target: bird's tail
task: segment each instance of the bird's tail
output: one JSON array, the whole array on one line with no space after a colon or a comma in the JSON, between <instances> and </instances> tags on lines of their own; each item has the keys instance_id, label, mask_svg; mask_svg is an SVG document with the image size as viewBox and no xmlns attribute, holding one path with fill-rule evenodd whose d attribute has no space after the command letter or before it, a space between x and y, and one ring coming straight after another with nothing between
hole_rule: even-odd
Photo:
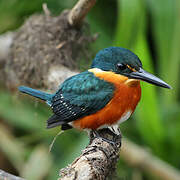
<instances>
[{"instance_id":1,"label":"bird's tail","mask_svg":"<svg viewBox=\"0 0 180 180\"><path fill-rule=\"evenodd\" d=\"M21 91L22 93L26 93L27 94L35 97L45 101L50 102L52 97L52 94L50 94L37 90L24 86L21 86L18 88L20 92Z\"/></svg>"}]
</instances>

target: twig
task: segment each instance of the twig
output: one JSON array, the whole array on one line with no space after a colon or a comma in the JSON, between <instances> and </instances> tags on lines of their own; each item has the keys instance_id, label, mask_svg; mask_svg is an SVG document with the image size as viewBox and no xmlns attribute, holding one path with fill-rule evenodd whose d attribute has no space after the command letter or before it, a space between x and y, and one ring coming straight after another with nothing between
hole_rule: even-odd
<instances>
[{"instance_id":1,"label":"twig","mask_svg":"<svg viewBox=\"0 0 180 180\"><path fill-rule=\"evenodd\" d=\"M51 14L51 13L48 8L46 3L43 3L42 7L45 14L45 15L50 16Z\"/></svg>"},{"instance_id":2,"label":"twig","mask_svg":"<svg viewBox=\"0 0 180 180\"><path fill-rule=\"evenodd\" d=\"M82 21L91 8L95 5L96 1L97 0L79 0L78 2L73 8L70 12L69 14L68 21L70 25L75 26L79 24L81 24Z\"/></svg>"},{"instance_id":3,"label":"twig","mask_svg":"<svg viewBox=\"0 0 180 180\"><path fill-rule=\"evenodd\" d=\"M0 180L25 180L25 179L15 176L0 169Z\"/></svg>"},{"instance_id":4,"label":"twig","mask_svg":"<svg viewBox=\"0 0 180 180\"><path fill-rule=\"evenodd\" d=\"M8 54L9 53L11 44L12 44L14 33L10 32L9 32L7 33L6 33L0 36L0 61L1 61L6 58L7 58Z\"/></svg>"}]
</instances>

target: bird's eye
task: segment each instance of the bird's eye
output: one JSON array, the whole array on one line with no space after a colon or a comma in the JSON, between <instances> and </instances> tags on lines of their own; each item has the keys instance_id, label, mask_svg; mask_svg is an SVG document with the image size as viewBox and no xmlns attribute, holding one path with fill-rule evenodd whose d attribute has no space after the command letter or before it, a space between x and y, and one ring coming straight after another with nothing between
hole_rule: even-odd
<instances>
[{"instance_id":1,"label":"bird's eye","mask_svg":"<svg viewBox=\"0 0 180 180\"><path fill-rule=\"evenodd\" d=\"M124 64L118 63L117 66L118 70L123 70L127 68L128 67Z\"/></svg>"}]
</instances>

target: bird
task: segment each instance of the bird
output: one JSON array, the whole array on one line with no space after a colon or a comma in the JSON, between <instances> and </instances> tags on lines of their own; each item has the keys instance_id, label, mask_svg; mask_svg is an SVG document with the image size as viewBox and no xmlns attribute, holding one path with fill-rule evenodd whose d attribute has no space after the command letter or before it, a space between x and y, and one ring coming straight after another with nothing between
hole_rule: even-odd
<instances>
[{"instance_id":1,"label":"bird","mask_svg":"<svg viewBox=\"0 0 180 180\"><path fill-rule=\"evenodd\" d=\"M142 64L138 56L129 50L121 47L109 47L99 51L93 60L90 69L75 75L65 80L59 87L55 93L51 94L37 90L24 86L19 86L19 91L35 97L47 102L48 105L52 108L53 114L47 121L47 128L53 128L60 125L62 130L67 130L73 128L81 130L89 130L96 131L102 128L108 128L118 127L120 123L126 121L133 113L141 97L141 88L140 81L144 81L151 84L165 88L171 89L171 86L159 78L148 72L143 69Z\"/></svg>"}]
</instances>

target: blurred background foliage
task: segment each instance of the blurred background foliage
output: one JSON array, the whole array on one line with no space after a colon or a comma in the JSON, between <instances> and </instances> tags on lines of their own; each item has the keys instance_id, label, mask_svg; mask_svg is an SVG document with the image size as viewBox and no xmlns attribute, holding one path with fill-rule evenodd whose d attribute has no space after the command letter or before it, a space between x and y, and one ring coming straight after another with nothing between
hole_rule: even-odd
<instances>
[{"instance_id":1,"label":"blurred background foliage","mask_svg":"<svg viewBox=\"0 0 180 180\"><path fill-rule=\"evenodd\" d=\"M121 130L123 135L152 152L155 155L179 169L180 169L180 86L179 82L180 58L180 0L175 0L98 0L96 5L87 16L86 20L90 25L92 33L98 32L100 36L92 46L92 50L96 52L101 49L113 45L128 48L135 52L141 59L145 69L154 73L173 86L173 90L167 90L150 85L146 83L142 83L142 99L136 110L135 114L126 122L121 125ZM28 97L21 98L18 92L14 94L9 92L1 85L0 93L0 168L12 173L34 180L47 179L57 179L59 169L65 166L78 156L83 148L88 142L87 136L83 132L79 132L75 130L70 130L61 135L54 144L51 154L47 152L54 136L59 132L59 128L48 130L45 129L45 121L50 116L51 112L47 106L36 100ZM58 15L64 9L71 9L76 2L75 0L33 0L29 1L25 0L0 0L0 33L16 30L32 13L42 13L42 3L46 2L49 9L54 15ZM130 167L120 159L117 170L119 179L152 179L152 177L137 169Z\"/></svg>"}]
</instances>

